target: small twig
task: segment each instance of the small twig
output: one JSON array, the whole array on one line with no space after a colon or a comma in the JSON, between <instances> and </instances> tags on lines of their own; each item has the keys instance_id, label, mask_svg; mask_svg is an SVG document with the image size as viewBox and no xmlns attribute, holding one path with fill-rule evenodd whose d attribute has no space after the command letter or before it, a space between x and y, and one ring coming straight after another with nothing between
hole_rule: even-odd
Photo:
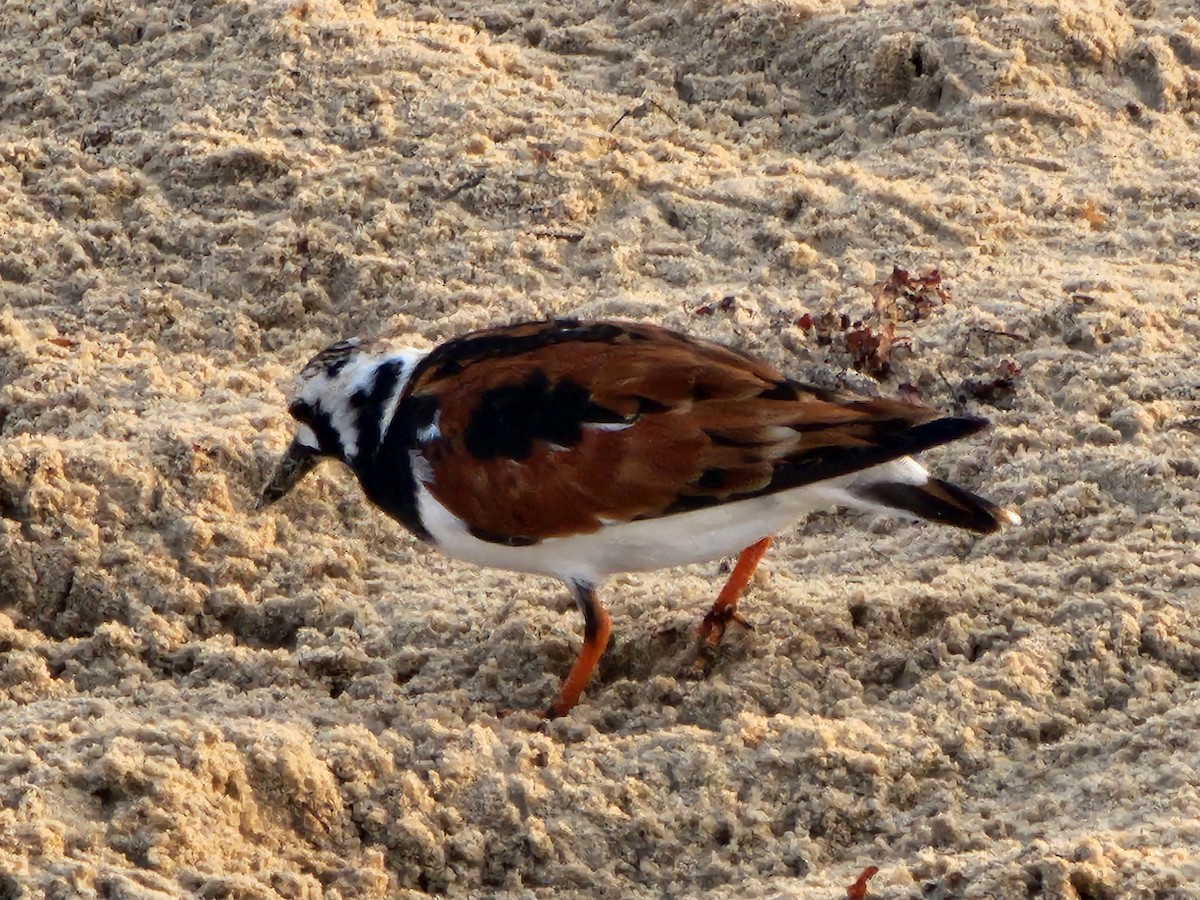
<instances>
[{"instance_id":1,"label":"small twig","mask_svg":"<svg viewBox=\"0 0 1200 900\"><path fill-rule=\"evenodd\" d=\"M1026 336L1019 335L1011 332L988 328L980 327L974 330L985 334L1008 338L1020 342L1028 342L1030 339Z\"/></svg>"},{"instance_id":2,"label":"small twig","mask_svg":"<svg viewBox=\"0 0 1200 900\"><path fill-rule=\"evenodd\" d=\"M981 335L981 339L984 349L987 354L991 354L991 344L990 339L993 337L998 337L1024 343L1029 341L1029 338L1011 332L982 327L976 327L973 332Z\"/></svg>"},{"instance_id":3,"label":"small twig","mask_svg":"<svg viewBox=\"0 0 1200 900\"><path fill-rule=\"evenodd\" d=\"M937 375L944 385L949 393L955 408L956 412L964 412L966 408L965 399L953 386L944 374L939 366L935 370Z\"/></svg>"},{"instance_id":4,"label":"small twig","mask_svg":"<svg viewBox=\"0 0 1200 900\"><path fill-rule=\"evenodd\" d=\"M449 200L454 198L464 191L472 188L478 185L486 178L486 172L479 172L469 176L445 194L444 199Z\"/></svg>"},{"instance_id":5,"label":"small twig","mask_svg":"<svg viewBox=\"0 0 1200 900\"><path fill-rule=\"evenodd\" d=\"M585 232L575 232L556 230L537 230L530 233L535 237L540 238L546 238L566 241L570 243L576 243L582 240L585 236Z\"/></svg>"},{"instance_id":6,"label":"small twig","mask_svg":"<svg viewBox=\"0 0 1200 900\"><path fill-rule=\"evenodd\" d=\"M669 117L671 116L663 107L653 100L646 100L634 107L625 110L609 129L610 134L625 118L641 118L647 115L652 109L656 109Z\"/></svg>"},{"instance_id":7,"label":"small twig","mask_svg":"<svg viewBox=\"0 0 1200 900\"><path fill-rule=\"evenodd\" d=\"M937 375L952 396L956 393L952 385L939 366L935 370Z\"/></svg>"}]
</instances>

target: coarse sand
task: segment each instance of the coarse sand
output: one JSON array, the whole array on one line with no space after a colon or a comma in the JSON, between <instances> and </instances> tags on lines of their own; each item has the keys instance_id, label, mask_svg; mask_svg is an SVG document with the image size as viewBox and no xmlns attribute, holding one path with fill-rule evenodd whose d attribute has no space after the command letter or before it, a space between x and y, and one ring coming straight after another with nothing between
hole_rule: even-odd
<instances>
[{"instance_id":1,"label":"coarse sand","mask_svg":"<svg viewBox=\"0 0 1200 900\"><path fill-rule=\"evenodd\" d=\"M383 0L5 0L0 5L0 898L414 898L425 893L484 898L839 898L867 865L874 898L1200 898L1200 11L1192 0L616 0L408 3ZM723 580L716 565L613 579L605 588L616 640L578 709L545 727L536 718L577 651L582 623L560 584L447 561L365 503L352 477L331 464L265 513L253 501L290 434L285 408L293 376L313 352L338 338L399 328L419 347L489 324L553 315L651 320L752 351L800 379L828 377L855 362L840 317L897 335L881 388L991 417L991 431L928 455L935 472L1020 509L1026 524L985 539L933 526L819 514L781 539L744 603L754 631L733 630L708 681L678 677L690 634ZM872 300L895 267L943 278L927 302L875 313Z\"/></svg>"}]
</instances>

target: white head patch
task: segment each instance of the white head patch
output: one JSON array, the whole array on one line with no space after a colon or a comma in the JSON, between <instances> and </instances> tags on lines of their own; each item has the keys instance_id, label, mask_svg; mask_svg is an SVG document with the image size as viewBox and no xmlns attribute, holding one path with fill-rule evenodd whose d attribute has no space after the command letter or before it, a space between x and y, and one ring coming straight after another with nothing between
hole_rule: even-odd
<instances>
[{"instance_id":1,"label":"white head patch","mask_svg":"<svg viewBox=\"0 0 1200 900\"><path fill-rule=\"evenodd\" d=\"M290 410L300 424L296 434L303 444L310 444L325 454L350 462L359 454L364 431L370 431L376 441L384 434L393 417L398 400L417 363L426 352L409 349L394 349L383 342L355 339L336 343L315 356L302 370Z\"/></svg>"}]
</instances>

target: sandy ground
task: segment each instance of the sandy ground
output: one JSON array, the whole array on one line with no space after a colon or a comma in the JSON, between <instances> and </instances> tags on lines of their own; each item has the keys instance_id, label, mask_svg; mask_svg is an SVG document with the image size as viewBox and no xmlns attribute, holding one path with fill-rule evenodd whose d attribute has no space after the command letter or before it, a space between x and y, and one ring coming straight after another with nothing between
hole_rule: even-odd
<instances>
[{"instance_id":1,"label":"sandy ground","mask_svg":"<svg viewBox=\"0 0 1200 900\"><path fill-rule=\"evenodd\" d=\"M0 22L0 898L387 898L428 892L500 898L838 898L863 867L877 865L872 898L1200 898L1200 453L1200 19L1189 0L697 2L516 0L491 3L5 0ZM544 730L522 709L542 707L578 647L579 618L555 583L458 565L422 547L363 501L352 479L330 467L266 514L252 502L289 434L284 408L292 377L311 353L338 337L400 327L422 346L485 324L563 313L654 320L753 350L801 378L848 365L843 336L824 344L802 316L863 318L892 266L941 271L950 299L895 327L911 346L894 352L884 391L907 383L947 410L960 403L995 420L987 434L931 456L936 471L1021 508L1027 524L986 540L932 527L818 516L781 541L745 604L757 630L731 635L713 678L699 683L676 678L688 635L721 583L715 565L612 581L616 643L578 711ZM979 389L1017 366L1010 390Z\"/></svg>"}]
</instances>

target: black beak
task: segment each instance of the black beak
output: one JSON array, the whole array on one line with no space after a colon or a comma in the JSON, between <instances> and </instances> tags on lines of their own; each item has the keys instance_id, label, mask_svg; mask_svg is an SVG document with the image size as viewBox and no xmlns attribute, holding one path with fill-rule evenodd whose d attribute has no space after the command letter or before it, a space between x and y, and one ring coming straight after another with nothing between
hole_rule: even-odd
<instances>
[{"instance_id":1,"label":"black beak","mask_svg":"<svg viewBox=\"0 0 1200 900\"><path fill-rule=\"evenodd\" d=\"M321 457L318 451L305 445L294 439L280 459L269 481L264 488L255 508L261 510L282 498L311 471L320 461Z\"/></svg>"}]
</instances>

